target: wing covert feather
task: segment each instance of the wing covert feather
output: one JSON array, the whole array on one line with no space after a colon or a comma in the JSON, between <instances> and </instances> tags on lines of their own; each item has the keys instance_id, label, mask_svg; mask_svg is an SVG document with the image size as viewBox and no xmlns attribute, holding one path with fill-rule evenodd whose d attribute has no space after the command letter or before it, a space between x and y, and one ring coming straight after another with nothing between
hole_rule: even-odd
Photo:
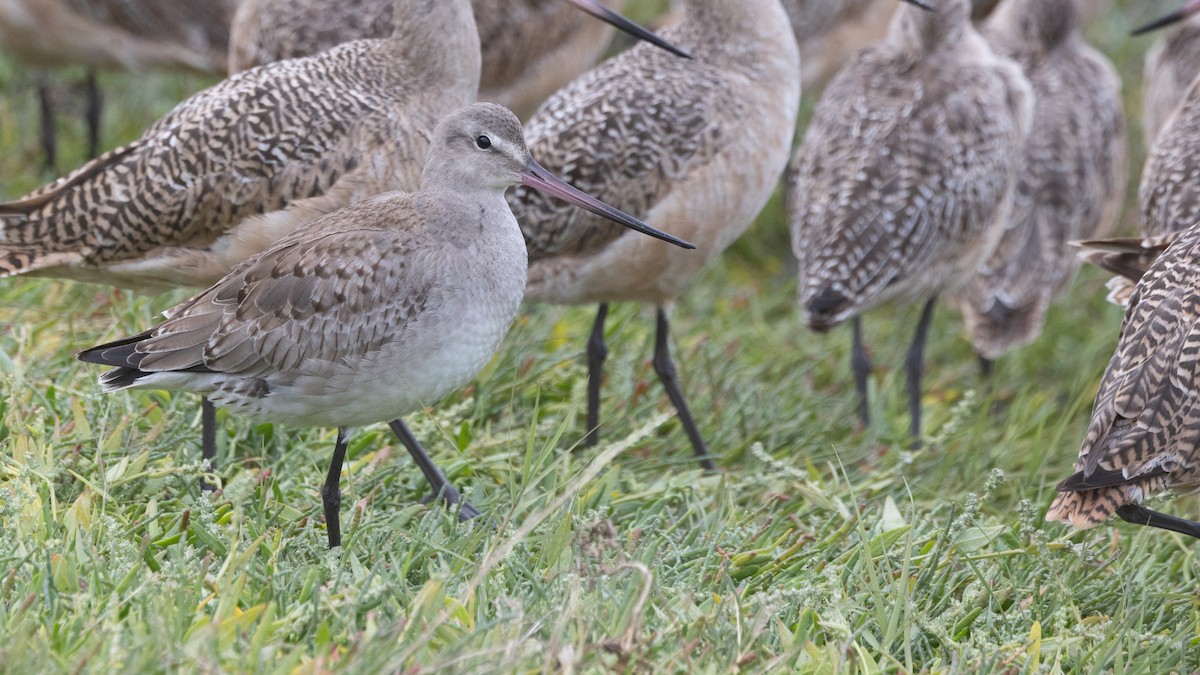
<instances>
[{"instance_id":1,"label":"wing covert feather","mask_svg":"<svg viewBox=\"0 0 1200 675\"><path fill-rule=\"evenodd\" d=\"M399 230L369 229L342 229L344 220L356 218L353 207L333 213L318 222L323 232L303 230L286 237L266 251L238 266L216 285L180 306L138 346L143 354L142 371L179 370L194 367L248 378L300 369L305 362L340 362L362 357L401 337L407 323L439 301L428 268L412 258L419 249L411 240L425 227L423 219L410 214L409 227Z\"/></svg>"}]
</instances>

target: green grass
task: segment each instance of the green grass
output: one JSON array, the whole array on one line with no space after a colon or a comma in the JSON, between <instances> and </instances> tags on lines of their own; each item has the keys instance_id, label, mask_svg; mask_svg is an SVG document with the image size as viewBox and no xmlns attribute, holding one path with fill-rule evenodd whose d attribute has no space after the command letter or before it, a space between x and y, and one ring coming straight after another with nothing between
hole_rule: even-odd
<instances>
[{"instance_id":1,"label":"green grass","mask_svg":"<svg viewBox=\"0 0 1200 675\"><path fill-rule=\"evenodd\" d=\"M1069 474L1099 377L1113 348L1121 312L1103 303L1102 275L1088 269L1053 311L1043 338L1000 362L993 388L982 387L956 315L939 310L930 347L924 408L931 442L920 453L903 450L907 421L901 365L917 308L874 311L866 323L876 362L873 428L856 429L846 330L818 337L799 325L786 261L787 233L778 204L773 204L750 234L697 280L673 315L685 388L722 470L707 476L690 463L690 449L649 366L653 318L645 308L618 306L610 317L603 443L580 450L585 377L582 355L591 309L529 308L518 320L501 351L470 387L407 419L444 471L491 520L462 526L446 511L421 505L424 481L385 426L356 430L343 479L345 547L327 552L319 493L335 432L259 425L220 413L219 495L200 493L198 405L192 396L140 392L99 395L95 369L71 360L73 351L147 326L181 294L144 298L84 284L21 279L0 283L0 665L5 672L102 670L568 672L1194 672L1200 665L1196 546L1189 538L1117 523L1081 533L1041 521L1056 481ZM0 115L0 195L14 196L39 183L31 75L0 63ZM132 137L200 81L106 75L108 146ZM1091 32L1123 69L1133 112L1145 44L1122 37L1131 19L1119 14ZM64 118L65 167L78 160L79 130ZM1174 513L1195 514L1194 498L1164 505Z\"/></svg>"}]
</instances>

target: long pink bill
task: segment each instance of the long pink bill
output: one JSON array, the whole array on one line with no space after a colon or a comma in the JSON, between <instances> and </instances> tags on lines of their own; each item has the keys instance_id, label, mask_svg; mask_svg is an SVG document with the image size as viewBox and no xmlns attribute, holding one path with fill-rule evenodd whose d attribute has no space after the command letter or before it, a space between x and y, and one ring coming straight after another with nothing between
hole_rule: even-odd
<instances>
[{"instance_id":1,"label":"long pink bill","mask_svg":"<svg viewBox=\"0 0 1200 675\"><path fill-rule=\"evenodd\" d=\"M1147 33L1172 24L1184 19L1200 10L1200 0L1191 0L1178 10L1137 28L1132 31L1131 35L1135 36Z\"/></svg>"},{"instance_id":2,"label":"long pink bill","mask_svg":"<svg viewBox=\"0 0 1200 675\"><path fill-rule=\"evenodd\" d=\"M534 160L531 156L527 156L525 165L521 172L524 185L572 204L636 231L681 247L687 249L695 249L695 245L654 228L640 220L602 202L571 186L548 171Z\"/></svg>"},{"instance_id":3,"label":"long pink bill","mask_svg":"<svg viewBox=\"0 0 1200 675\"><path fill-rule=\"evenodd\" d=\"M650 43L682 58L692 58L690 54L666 41L651 31L635 23L596 0L566 0L581 10L597 18L610 24L636 38Z\"/></svg>"}]
</instances>

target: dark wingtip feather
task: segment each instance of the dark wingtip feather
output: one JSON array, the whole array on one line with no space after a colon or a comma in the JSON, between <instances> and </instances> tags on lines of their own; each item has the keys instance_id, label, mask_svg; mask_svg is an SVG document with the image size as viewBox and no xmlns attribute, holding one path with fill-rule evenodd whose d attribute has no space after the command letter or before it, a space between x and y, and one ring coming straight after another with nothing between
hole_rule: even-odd
<instances>
[{"instance_id":1,"label":"dark wingtip feather","mask_svg":"<svg viewBox=\"0 0 1200 675\"><path fill-rule=\"evenodd\" d=\"M104 391L113 391L131 386L139 379L148 374L138 368L144 355L136 350L137 344L150 335L149 331L134 336L103 344L78 352L75 358L84 362L116 367L101 375L99 381Z\"/></svg>"},{"instance_id":2,"label":"dark wingtip feather","mask_svg":"<svg viewBox=\"0 0 1200 675\"><path fill-rule=\"evenodd\" d=\"M133 386L137 381L149 373L133 368L119 367L108 371L101 375L99 382L102 386L103 391L107 392L119 390Z\"/></svg>"},{"instance_id":3,"label":"dark wingtip feather","mask_svg":"<svg viewBox=\"0 0 1200 675\"><path fill-rule=\"evenodd\" d=\"M1178 237L1178 232L1170 234L1146 238L1121 238L1074 241L1070 243L1082 249L1079 253L1080 258L1089 263L1137 283L1156 261L1174 242Z\"/></svg>"},{"instance_id":4,"label":"dark wingtip feather","mask_svg":"<svg viewBox=\"0 0 1200 675\"><path fill-rule=\"evenodd\" d=\"M1088 251L1080 254L1080 258L1088 263L1136 283L1142 278L1154 260L1148 256L1131 253L1115 253L1100 251Z\"/></svg>"},{"instance_id":5,"label":"dark wingtip feather","mask_svg":"<svg viewBox=\"0 0 1200 675\"><path fill-rule=\"evenodd\" d=\"M140 363L142 355L136 351L136 345L150 335L149 331L133 336L95 346L81 351L75 355L77 359L83 362L120 367L137 367Z\"/></svg>"},{"instance_id":6,"label":"dark wingtip feather","mask_svg":"<svg viewBox=\"0 0 1200 675\"><path fill-rule=\"evenodd\" d=\"M1121 469L1110 469L1098 468L1089 474L1083 471L1079 471L1060 482L1056 489L1060 492L1078 492L1135 483L1153 477L1163 475L1167 472L1161 468L1127 477Z\"/></svg>"}]
</instances>

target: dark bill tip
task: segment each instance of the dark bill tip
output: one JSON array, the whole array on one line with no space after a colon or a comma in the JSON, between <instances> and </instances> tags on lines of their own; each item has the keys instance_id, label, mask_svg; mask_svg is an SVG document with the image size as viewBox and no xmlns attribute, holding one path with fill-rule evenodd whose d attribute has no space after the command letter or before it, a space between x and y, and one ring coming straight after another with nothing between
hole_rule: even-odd
<instances>
[{"instance_id":1,"label":"dark bill tip","mask_svg":"<svg viewBox=\"0 0 1200 675\"><path fill-rule=\"evenodd\" d=\"M542 167L531 156L526 158L526 164L521 173L523 184L529 187L572 204L636 231L686 249L696 249L695 245L669 234L656 229L640 220L613 207L569 185Z\"/></svg>"},{"instance_id":2,"label":"dark bill tip","mask_svg":"<svg viewBox=\"0 0 1200 675\"><path fill-rule=\"evenodd\" d=\"M595 0L566 0L585 12L610 24L636 38L645 41L680 57L691 59L692 57L688 52L666 41L653 32L641 26Z\"/></svg>"},{"instance_id":3,"label":"dark bill tip","mask_svg":"<svg viewBox=\"0 0 1200 675\"><path fill-rule=\"evenodd\" d=\"M1154 31L1177 22L1183 19L1188 15L1184 8L1161 17L1133 30L1130 36L1137 36Z\"/></svg>"},{"instance_id":4,"label":"dark bill tip","mask_svg":"<svg viewBox=\"0 0 1200 675\"><path fill-rule=\"evenodd\" d=\"M905 2L926 11L931 12L937 11L933 6L927 3L922 0L902 0Z\"/></svg>"}]
</instances>

